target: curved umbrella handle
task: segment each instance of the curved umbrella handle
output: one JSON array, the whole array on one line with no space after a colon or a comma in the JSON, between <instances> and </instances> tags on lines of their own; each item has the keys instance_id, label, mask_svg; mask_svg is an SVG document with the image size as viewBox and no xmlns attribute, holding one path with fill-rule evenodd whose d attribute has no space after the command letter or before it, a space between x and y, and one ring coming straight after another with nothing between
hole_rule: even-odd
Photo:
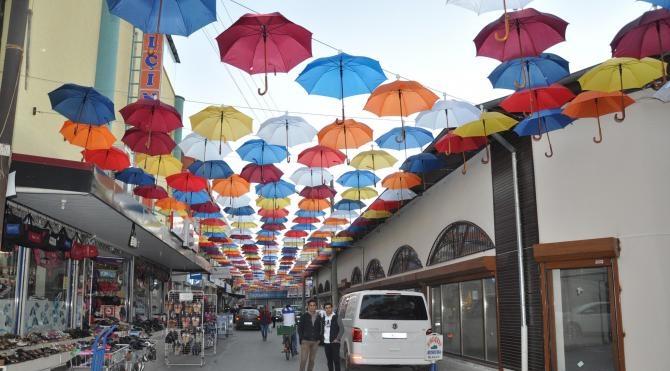
<instances>
[{"instance_id":1,"label":"curved umbrella handle","mask_svg":"<svg viewBox=\"0 0 670 371\"><path fill-rule=\"evenodd\" d=\"M522 79L522 82L520 83L515 80L514 82L514 86L516 90L518 90L523 89L527 87L528 83L525 71L524 70L525 67L522 65L521 75Z\"/></svg>"},{"instance_id":2,"label":"curved umbrella handle","mask_svg":"<svg viewBox=\"0 0 670 371\"><path fill-rule=\"evenodd\" d=\"M265 84L264 89L262 92L260 88L258 88L258 94L262 96L266 94L268 90L268 78L267 73L266 71L264 80Z\"/></svg>"},{"instance_id":3,"label":"curved umbrella handle","mask_svg":"<svg viewBox=\"0 0 670 371\"><path fill-rule=\"evenodd\" d=\"M500 42L504 42L508 40L510 32L509 17L509 15L505 11L504 17L505 29L505 33L501 36L500 36L497 31L494 36L496 40Z\"/></svg>"},{"instance_id":4,"label":"curved umbrella handle","mask_svg":"<svg viewBox=\"0 0 670 371\"><path fill-rule=\"evenodd\" d=\"M598 116L597 120L598 128L598 137L593 136L593 142L599 144L597 143L601 143L603 139L602 133L601 122L600 124L600 119Z\"/></svg>"},{"instance_id":5,"label":"curved umbrella handle","mask_svg":"<svg viewBox=\"0 0 670 371\"><path fill-rule=\"evenodd\" d=\"M548 142L549 148L549 152L545 152L545 157L549 158L553 157L554 153L554 152L550 137L548 131L546 134Z\"/></svg>"},{"instance_id":6,"label":"curved umbrella handle","mask_svg":"<svg viewBox=\"0 0 670 371\"><path fill-rule=\"evenodd\" d=\"M539 141L542 139L543 133L541 127L542 120L539 116L538 119L538 130L539 134L537 135L532 135L532 139L535 141Z\"/></svg>"},{"instance_id":7,"label":"curved umbrella handle","mask_svg":"<svg viewBox=\"0 0 670 371\"><path fill-rule=\"evenodd\" d=\"M622 99L622 106L621 115L620 117L619 113L615 114L614 118L616 122L620 123L624 121L626 118L626 109L623 104L623 97Z\"/></svg>"}]
</instances>

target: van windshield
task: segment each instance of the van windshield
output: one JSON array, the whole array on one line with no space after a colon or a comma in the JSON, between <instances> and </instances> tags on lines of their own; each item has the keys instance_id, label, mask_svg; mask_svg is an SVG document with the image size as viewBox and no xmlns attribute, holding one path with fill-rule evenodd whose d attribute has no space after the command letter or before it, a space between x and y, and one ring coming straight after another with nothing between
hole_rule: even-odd
<instances>
[{"instance_id":1,"label":"van windshield","mask_svg":"<svg viewBox=\"0 0 670 371\"><path fill-rule=\"evenodd\" d=\"M422 297L413 295L387 295L377 294L375 295L367 295L363 296L359 317L360 319L381 320L427 320L427 312Z\"/></svg>"}]
</instances>

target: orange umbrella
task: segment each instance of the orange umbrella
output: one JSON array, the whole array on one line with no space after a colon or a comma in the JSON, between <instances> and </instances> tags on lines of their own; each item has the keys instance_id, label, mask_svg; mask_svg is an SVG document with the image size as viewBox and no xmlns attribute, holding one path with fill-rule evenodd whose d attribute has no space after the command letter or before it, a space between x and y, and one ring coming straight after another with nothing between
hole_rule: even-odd
<instances>
[{"instance_id":1,"label":"orange umbrella","mask_svg":"<svg viewBox=\"0 0 670 371\"><path fill-rule=\"evenodd\" d=\"M345 149L348 163L348 154L347 149L355 149L373 140L373 132L371 128L364 124L352 119L346 119L343 121L339 119L321 129L318 133L318 138L319 144L325 146L336 149Z\"/></svg>"},{"instance_id":2,"label":"orange umbrella","mask_svg":"<svg viewBox=\"0 0 670 371\"><path fill-rule=\"evenodd\" d=\"M333 232L323 231L314 231L316 232L312 233L311 237L320 238L328 238L332 236L333 234Z\"/></svg>"},{"instance_id":3,"label":"orange umbrella","mask_svg":"<svg viewBox=\"0 0 670 371\"><path fill-rule=\"evenodd\" d=\"M396 172L389 175L382 180L382 186L383 186L389 189L410 189L423 183L420 177L413 173L403 172Z\"/></svg>"},{"instance_id":4,"label":"orange umbrella","mask_svg":"<svg viewBox=\"0 0 670 371\"><path fill-rule=\"evenodd\" d=\"M219 195L229 197L238 197L243 195L249 192L250 188L250 183L237 174L234 174L229 177L222 179L218 179L213 182L212 190L216 191Z\"/></svg>"},{"instance_id":5,"label":"orange umbrella","mask_svg":"<svg viewBox=\"0 0 670 371\"><path fill-rule=\"evenodd\" d=\"M110 149L116 140L106 125L96 126L86 124L76 123L68 120L64 122L63 126L61 127L60 132L63 136L65 140L71 144L91 150L104 149Z\"/></svg>"},{"instance_id":6,"label":"orange umbrella","mask_svg":"<svg viewBox=\"0 0 670 371\"><path fill-rule=\"evenodd\" d=\"M325 226L326 225L345 225L349 223L347 220L348 219L329 217L324 221Z\"/></svg>"},{"instance_id":7,"label":"orange umbrella","mask_svg":"<svg viewBox=\"0 0 670 371\"><path fill-rule=\"evenodd\" d=\"M311 211L320 211L329 208L331 205L329 201L324 199L309 199L305 198L300 201L298 205L300 209Z\"/></svg>"},{"instance_id":8,"label":"orange umbrella","mask_svg":"<svg viewBox=\"0 0 670 371\"><path fill-rule=\"evenodd\" d=\"M155 202L155 207L159 208L165 211L173 212L178 211L185 211L189 209L189 206L185 203L178 201L171 197L166 197Z\"/></svg>"},{"instance_id":9,"label":"orange umbrella","mask_svg":"<svg viewBox=\"0 0 670 371\"><path fill-rule=\"evenodd\" d=\"M602 132L600 116L621 111L635 102L631 97L618 91L609 93L596 91L587 91L580 94L567 104L563 111L564 114L573 118L596 118L598 127L598 137L593 136L593 140L596 144L602 142Z\"/></svg>"}]
</instances>

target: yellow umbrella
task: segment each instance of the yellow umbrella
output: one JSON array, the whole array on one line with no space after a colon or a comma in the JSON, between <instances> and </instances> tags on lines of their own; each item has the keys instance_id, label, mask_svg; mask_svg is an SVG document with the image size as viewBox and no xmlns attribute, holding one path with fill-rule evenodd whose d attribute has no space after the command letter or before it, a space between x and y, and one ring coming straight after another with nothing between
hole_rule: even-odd
<instances>
[{"instance_id":1,"label":"yellow umbrella","mask_svg":"<svg viewBox=\"0 0 670 371\"><path fill-rule=\"evenodd\" d=\"M362 214L362 217L366 219L381 219L390 217L392 215L389 211L383 210L368 210Z\"/></svg>"},{"instance_id":2,"label":"yellow umbrella","mask_svg":"<svg viewBox=\"0 0 670 371\"><path fill-rule=\"evenodd\" d=\"M342 198L344 199L357 200L370 199L378 196L378 192L374 189L370 187L365 187L361 188L352 188L348 189L341 194Z\"/></svg>"},{"instance_id":3,"label":"yellow umbrella","mask_svg":"<svg viewBox=\"0 0 670 371\"><path fill-rule=\"evenodd\" d=\"M232 141L236 140L245 136L252 132L252 119L246 115L234 108L229 106L210 106L195 114L190 117L191 124L193 131L211 140Z\"/></svg>"},{"instance_id":4,"label":"yellow umbrella","mask_svg":"<svg viewBox=\"0 0 670 371\"><path fill-rule=\"evenodd\" d=\"M174 174L182 172L182 163L178 159L171 155L148 156L148 155L140 153L136 153L135 158L137 165L148 173L167 177Z\"/></svg>"},{"instance_id":5,"label":"yellow umbrella","mask_svg":"<svg viewBox=\"0 0 670 371\"><path fill-rule=\"evenodd\" d=\"M353 241L353 238L351 237L333 237L331 240L331 242L346 242Z\"/></svg>"},{"instance_id":6,"label":"yellow umbrella","mask_svg":"<svg viewBox=\"0 0 670 371\"><path fill-rule=\"evenodd\" d=\"M616 122L622 122L626 116L624 90L631 89L641 88L653 81L663 77L661 71L665 71L667 64L656 59L650 58L644 58L639 60L635 58L612 58L591 69L582 76L578 80L583 90L589 90L605 92L614 92L619 91L621 94L621 116L615 115Z\"/></svg>"},{"instance_id":7,"label":"yellow umbrella","mask_svg":"<svg viewBox=\"0 0 670 371\"><path fill-rule=\"evenodd\" d=\"M261 208L266 209L272 210L281 209L289 206L291 202L289 198L270 198L258 197L256 201L256 205Z\"/></svg>"},{"instance_id":8,"label":"yellow umbrella","mask_svg":"<svg viewBox=\"0 0 670 371\"><path fill-rule=\"evenodd\" d=\"M488 144L488 135L508 130L517 124L517 120L498 112L483 112L479 119L465 124L454 130L454 134L463 138L470 137L483 137L487 138L486 155L486 159L482 159L482 163L488 163L490 159L490 156Z\"/></svg>"},{"instance_id":9,"label":"yellow umbrella","mask_svg":"<svg viewBox=\"0 0 670 371\"><path fill-rule=\"evenodd\" d=\"M252 222L234 222L230 225L234 228L255 228L259 226L256 223Z\"/></svg>"},{"instance_id":10,"label":"yellow umbrella","mask_svg":"<svg viewBox=\"0 0 670 371\"><path fill-rule=\"evenodd\" d=\"M361 170L377 170L393 166L398 160L384 150L368 150L360 153L353 158L350 165L355 168Z\"/></svg>"}]
</instances>

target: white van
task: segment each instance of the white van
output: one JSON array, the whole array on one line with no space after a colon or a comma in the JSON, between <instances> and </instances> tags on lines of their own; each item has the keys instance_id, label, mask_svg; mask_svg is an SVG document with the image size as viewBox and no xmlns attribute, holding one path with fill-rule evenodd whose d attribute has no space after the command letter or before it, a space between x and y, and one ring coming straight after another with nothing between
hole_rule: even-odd
<instances>
[{"instance_id":1,"label":"white van","mask_svg":"<svg viewBox=\"0 0 670 371\"><path fill-rule=\"evenodd\" d=\"M338 314L341 318L344 328L344 333L340 350L340 355L345 361L345 370L352 370L358 365L393 365L414 366L414 370L429 370L429 361L424 360L426 335L431 332L430 320L425 299L422 293L407 291L375 290L368 290L347 294L341 298L338 309Z\"/></svg>"}]
</instances>

